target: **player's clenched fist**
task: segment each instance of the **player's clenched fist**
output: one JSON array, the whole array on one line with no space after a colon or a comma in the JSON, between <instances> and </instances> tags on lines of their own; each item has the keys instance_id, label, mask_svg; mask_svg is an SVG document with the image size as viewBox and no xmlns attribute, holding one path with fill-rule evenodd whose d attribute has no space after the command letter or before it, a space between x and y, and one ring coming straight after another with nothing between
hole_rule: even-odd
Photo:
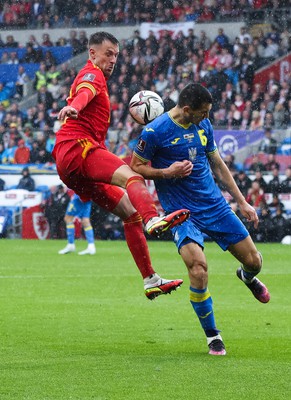
<instances>
[{"instance_id":1,"label":"player's clenched fist","mask_svg":"<svg viewBox=\"0 0 291 400\"><path fill-rule=\"evenodd\" d=\"M59 120L63 120L67 117L73 118L76 119L78 118L78 111L74 108L70 106L66 106L59 112L58 117Z\"/></svg>"}]
</instances>

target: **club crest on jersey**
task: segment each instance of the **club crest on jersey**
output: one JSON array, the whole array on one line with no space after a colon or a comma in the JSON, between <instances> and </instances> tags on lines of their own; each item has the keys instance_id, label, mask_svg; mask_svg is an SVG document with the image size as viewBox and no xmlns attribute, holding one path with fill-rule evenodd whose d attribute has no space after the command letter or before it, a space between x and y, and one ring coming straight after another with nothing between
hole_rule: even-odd
<instances>
[{"instance_id":1,"label":"club crest on jersey","mask_svg":"<svg viewBox=\"0 0 291 400\"><path fill-rule=\"evenodd\" d=\"M82 80L85 81L93 82L96 76L97 75L90 73L86 73L88 74L85 74Z\"/></svg>"},{"instance_id":2,"label":"club crest on jersey","mask_svg":"<svg viewBox=\"0 0 291 400\"><path fill-rule=\"evenodd\" d=\"M142 152L144 151L146 143L143 139L139 139L137 146L137 149Z\"/></svg>"},{"instance_id":3,"label":"club crest on jersey","mask_svg":"<svg viewBox=\"0 0 291 400\"><path fill-rule=\"evenodd\" d=\"M188 149L189 157L189 161L190 159L193 163L196 158L197 153L197 149L195 148L190 148Z\"/></svg>"}]
</instances>

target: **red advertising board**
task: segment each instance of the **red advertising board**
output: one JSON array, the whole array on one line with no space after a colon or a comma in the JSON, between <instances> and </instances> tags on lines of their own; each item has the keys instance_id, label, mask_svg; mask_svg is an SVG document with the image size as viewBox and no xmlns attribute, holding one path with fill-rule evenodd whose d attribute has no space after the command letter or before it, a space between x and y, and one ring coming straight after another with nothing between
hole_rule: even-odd
<instances>
[{"instance_id":1,"label":"red advertising board","mask_svg":"<svg viewBox=\"0 0 291 400\"><path fill-rule=\"evenodd\" d=\"M254 78L253 84L260 83L264 89L269 76L270 72L274 72L275 76L275 79L279 81L280 83L288 79L288 74L290 74L291 70L291 54L288 54L270 65L257 71Z\"/></svg>"}]
</instances>

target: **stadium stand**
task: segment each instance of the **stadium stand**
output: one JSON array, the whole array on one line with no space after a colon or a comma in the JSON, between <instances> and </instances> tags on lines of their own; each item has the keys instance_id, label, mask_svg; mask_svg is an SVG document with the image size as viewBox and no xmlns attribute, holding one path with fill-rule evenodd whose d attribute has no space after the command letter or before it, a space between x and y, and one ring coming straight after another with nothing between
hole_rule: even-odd
<instances>
[{"instance_id":1,"label":"stadium stand","mask_svg":"<svg viewBox=\"0 0 291 400\"><path fill-rule=\"evenodd\" d=\"M0 37L0 168L13 167L13 152L19 140L24 140L38 166L54 170L53 161L49 156L59 124L57 120L58 111L63 107L79 63L87 59L86 49L89 33L93 28L106 29L116 26L132 26L133 35L121 40L121 52L116 70L109 83L112 107L112 114L108 145L126 159L130 154L139 134L141 127L132 121L126 107L130 98L137 90L148 89L159 91L167 104L176 104L178 90L190 81L200 82L208 87L213 95L214 101L211 119L217 131L217 142L223 155L235 154L234 175L242 168L248 172L251 156L258 151L259 141L263 139L264 129L270 127L278 143L276 157L280 164L281 181L286 168L290 165L291 144L290 55L291 48L290 29L290 9L288 1L236 2L232 0L216 1L185 2L148 0L140 4L132 0L92 1L68 1L56 0L52 2L8 2L1 14L0 23L4 30L15 29L5 37ZM17 96L15 85L17 78L19 65L23 65L30 82L24 82L24 96ZM35 75L41 72L40 62L46 61L44 82L47 89L35 88ZM243 25L230 35L224 25L235 20ZM18 33L19 29L36 29L24 43ZM38 182L37 188L45 199L48 186ZM216 34L208 37L210 24L219 22ZM62 27L62 36L55 40L53 33ZM9 152L8 164L3 164L6 158L1 156ZM57 63L55 71L50 71L50 65ZM259 158L265 162L266 154L259 154ZM170 24L179 23L177 32ZM286 200L287 211L291 209L289 200ZM16 124L17 135L10 128ZM200 29L204 22L206 29ZM33 164L27 163L31 170Z\"/></svg>"}]
</instances>

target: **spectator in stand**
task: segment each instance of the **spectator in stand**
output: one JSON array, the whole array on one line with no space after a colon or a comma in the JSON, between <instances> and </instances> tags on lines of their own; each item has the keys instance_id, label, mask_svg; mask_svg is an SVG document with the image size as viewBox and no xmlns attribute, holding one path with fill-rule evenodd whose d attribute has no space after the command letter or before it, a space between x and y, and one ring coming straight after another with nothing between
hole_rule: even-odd
<instances>
[{"instance_id":1,"label":"spectator in stand","mask_svg":"<svg viewBox=\"0 0 291 400\"><path fill-rule=\"evenodd\" d=\"M263 171L257 170L255 173L255 179L254 177L253 182L257 182L260 186L263 191L265 192L267 189L267 183L264 178L262 172Z\"/></svg>"},{"instance_id":2,"label":"spectator in stand","mask_svg":"<svg viewBox=\"0 0 291 400\"><path fill-rule=\"evenodd\" d=\"M272 235L273 223L270 210L268 206L265 204L263 204L260 211L259 216L259 223L258 228L256 232L253 232L255 240L259 242L263 242L264 243L272 241Z\"/></svg>"},{"instance_id":3,"label":"spectator in stand","mask_svg":"<svg viewBox=\"0 0 291 400\"><path fill-rule=\"evenodd\" d=\"M0 164L2 164L2 156L5 150L4 144L1 140L0 143ZM2 139L0 135L0 140Z\"/></svg>"},{"instance_id":4,"label":"spectator in stand","mask_svg":"<svg viewBox=\"0 0 291 400\"><path fill-rule=\"evenodd\" d=\"M18 146L15 152L14 159L14 163L17 164L26 164L29 162L30 156L30 149L25 145L25 141L22 139L21 138L18 142Z\"/></svg>"},{"instance_id":5,"label":"spectator in stand","mask_svg":"<svg viewBox=\"0 0 291 400\"><path fill-rule=\"evenodd\" d=\"M219 56L218 57L218 61L221 65L224 70L228 70L232 68L233 61L233 57L231 53L230 52L228 47L223 47Z\"/></svg>"},{"instance_id":6,"label":"spectator in stand","mask_svg":"<svg viewBox=\"0 0 291 400\"><path fill-rule=\"evenodd\" d=\"M34 83L34 90L35 88L38 92L40 89L40 88L47 85L47 75L46 64L43 62L41 62L38 71L36 71Z\"/></svg>"},{"instance_id":7,"label":"spectator in stand","mask_svg":"<svg viewBox=\"0 0 291 400\"><path fill-rule=\"evenodd\" d=\"M12 65L18 65L19 63L18 55L17 52L11 52L10 55L10 57L7 63L7 64Z\"/></svg>"},{"instance_id":8,"label":"spectator in stand","mask_svg":"<svg viewBox=\"0 0 291 400\"><path fill-rule=\"evenodd\" d=\"M53 47L53 43L50 38L50 35L48 33L44 33L42 36L42 41L41 46L46 47Z\"/></svg>"},{"instance_id":9,"label":"spectator in stand","mask_svg":"<svg viewBox=\"0 0 291 400\"><path fill-rule=\"evenodd\" d=\"M42 103L44 105L45 109L46 110L50 109L52 106L54 99L52 93L48 90L48 86L46 85L41 85L38 90L37 98L38 104Z\"/></svg>"},{"instance_id":10,"label":"spectator in stand","mask_svg":"<svg viewBox=\"0 0 291 400\"><path fill-rule=\"evenodd\" d=\"M26 42L26 46L30 45L31 46L35 49L37 49L41 46L40 45L35 36L36 35L30 35L27 44Z\"/></svg>"},{"instance_id":11,"label":"spectator in stand","mask_svg":"<svg viewBox=\"0 0 291 400\"><path fill-rule=\"evenodd\" d=\"M5 43L3 41L1 37L1 34L0 36L0 48L1 48L5 47Z\"/></svg>"},{"instance_id":12,"label":"spectator in stand","mask_svg":"<svg viewBox=\"0 0 291 400\"><path fill-rule=\"evenodd\" d=\"M223 29L224 28L219 28L218 31L218 35L215 37L214 42L218 43L221 49L226 48L228 49L229 45L229 38L225 33Z\"/></svg>"},{"instance_id":13,"label":"spectator in stand","mask_svg":"<svg viewBox=\"0 0 291 400\"><path fill-rule=\"evenodd\" d=\"M247 109L246 109L242 112L242 116L240 128L242 130L247 130L249 129L250 119L250 111Z\"/></svg>"},{"instance_id":14,"label":"spectator in stand","mask_svg":"<svg viewBox=\"0 0 291 400\"><path fill-rule=\"evenodd\" d=\"M290 230L288 233L288 224L286 218L284 217L282 208L278 205L276 208L276 213L274 217L272 219L273 226L272 233L272 237L273 241L277 242L281 242L283 238L284 237L288 234L290 234Z\"/></svg>"},{"instance_id":15,"label":"spectator in stand","mask_svg":"<svg viewBox=\"0 0 291 400\"><path fill-rule=\"evenodd\" d=\"M277 129L285 129L287 128L286 121L286 110L283 104L278 102L275 106L273 114L274 128Z\"/></svg>"},{"instance_id":16,"label":"spectator in stand","mask_svg":"<svg viewBox=\"0 0 291 400\"><path fill-rule=\"evenodd\" d=\"M272 70L269 74L268 79L266 82L265 86L266 90L267 93L270 94L272 93L272 89L274 85L278 86L279 88L280 84L279 82L276 78L275 72L273 71Z\"/></svg>"},{"instance_id":17,"label":"spectator in stand","mask_svg":"<svg viewBox=\"0 0 291 400\"><path fill-rule=\"evenodd\" d=\"M282 210L284 210L284 204L280 201L279 196L276 192L275 194L274 192L272 200L268 205L270 209L273 208L277 208L278 206L281 207Z\"/></svg>"},{"instance_id":18,"label":"spectator in stand","mask_svg":"<svg viewBox=\"0 0 291 400\"><path fill-rule=\"evenodd\" d=\"M261 112L260 110L261 115L264 115L265 113L264 120L264 124L265 128L270 128L272 129L274 125L274 121L272 112L266 111L266 107L265 103L262 103L261 106Z\"/></svg>"},{"instance_id":19,"label":"spectator in stand","mask_svg":"<svg viewBox=\"0 0 291 400\"><path fill-rule=\"evenodd\" d=\"M240 29L240 33L239 38L240 43L243 44L245 41L246 38L249 42L250 44L252 41L252 36L248 33L247 28L246 26L242 26Z\"/></svg>"},{"instance_id":20,"label":"spectator in stand","mask_svg":"<svg viewBox=\"0 0 291 400\"><path fill-rule=\"evenodd\" d=\"M19 43L15 41L14 36L12 35L8 35L6 38L6 40L5 47L12 48L17 48L19 47Z\"/></svg>"},{"instance_id":21,"label":"spectator in stand","mask_svg":"<svg viewBox=\"0 0 291 400\"><path fill-rule=\"evenodd\" d=\"M132 152L132 151L128 145L129 139L128 135L123 135L120 142L119 143L116 148L115 153L118 157L123 159L124 158L131 156Z\"/></svg>"},{"instance_id":22,"label":"spectator in stand","mask_svg":"<svg viewBox=\"0 0 291 400\"><path fill-rule=\"evenodd\" d=\"M70 197L64 187L61 183L57 188L53 188L50 196L45 206L45 215L48 221L50 228L50 235L51 239L55 239L64 238L66 229L65 225L64 218L68 204L70 200Z\"/></svg>"},{"instance_id":23,"label":"spectator in stand","mask_svg":"<svg viewBox=\"0 0 291 400\"><path fill-rule=\"evenodd\" d=\"M9 138L8 141L8 145L4 145L5 147L5 149L2 154L2 164L14 164L14 157L16 149L17 149L16 140L12 138Z\"/></svg>"},{"instance_id":24,"label":"spectator in stand","mask_svg":"<svg viewBox=\"0 0 291 400\"><path fill-rule=\"evenodd\" d=\"M268 160L265 164L264 170L269 172L273 171L274 168L278 170L279 172L280 168L280 164L276 161L276 155L272 153L271 153L269 154L268 155Z\"/></svg>"},{"instance_id":25,"label":"spectator in stand","mask_svg":"<svg viewBox=\"0 0 291 400\"><path fill-rule=\"evenodd\" d=\"M28 167L24 167L22 171L22 177L19 181L18 186L17 184L17 189L24 189L30 191L34 191L35 189L35 183L34 179L30 176L29 168Z\"/></svg>"},{"instance_id":26,"label":"spectator in stand","mask_svg":"<svg viewBox=\"0 0 291 400\"><path fill-rule=\"evenodd\" d=\"M1 60L1 64L8 64L10 59L10 53L6 51L3 51L2 53Z\"/></svg>"},{"instance_id":27,"label":"spectator in stand","mask_svg":"<svg viewBox=\"0 0 291 400\"><path fill-rule=\"evenodd\" d=\"M49 84L48 82L47 88L48 92L50 92L53 98L53 100L58 100L59 96L60 98L61 90L61 85L58 80L58 78L54 77L50 82ZM48 109L51 109L52 105L51 107L48 107Z\"/></svg>"},{"instance_id":28,"label":"spectator in stand","mask_svg":"<svg viewBox=\"0 0 291 400\"><path fill-rule=\"evenodd\" d=\"M264 139L261 142L259 146L259 150L257 151L267 154L276 154L277 150L277 141L272 136L272 129L270 128L266 128L264 133L265 135Z\"/></svg>"},{"instance_id":29,"label":"spectator in stand","mask_svg":"<svg viewBox=\"0 0 291 400\"><path fill-rule=\"evenodd\" d=\"M30 162L34 164L44 164L54 162L50 153L46 151L46 145L45 143L41 143L41 145L38 141L34 141L32 145L32 149L30 155Z\"/></svg>"},{"instance_id":30,"label":"spectator in stand","mask_svg":"<svg viewBox=\"0 0 291 400\"><path fill-rule=\"evenodd\" d=\"M55 134L53 130L50 130L48 133L48 138L46 140L46 150L48 153L52 153L52 151L54 147L56 139L56 138Z\"/></svg>"},{"instance_id":31,"label":"spectator in stand","mask_svg":"<svg viewBox=\"0 0 291 400\"><path fill-rule=\"evenodd\" d=\"M257 211L266 203L265 201L264 192L259 183L255 181L253 181L251 187L248 191L248 193L246 197L246 201L253 206L256 210Z\"/></svg>"},{"instance_id":32,"label":"spectator in stand","mask_svg":"<svg viewBox=\"0 0 291 400\"><path fill-rule=\"evenodd\" d=\"M30 123L25 123L23 129L23 137L25 141L26 146L31 150L32 146L33 138L33 134L32 127Z\"/></svg>"},{"instance_id":33,"label":"spectator in stand","mask_svg":"<svg viewBox=\"0 0 291 400\"><path fill-rule=\"evenodd\" d=\"M80 30L79 33L79 40L80 44L83 49L86 49L88 45L88 38L85 30Z\"/></svg>"},{"instance_id":34,"label":"spectator in stand","mask_svg":"<svg viewBox=\"0 0 291 400\"><path fill-rule=\"evenodd\" d=\"M246 55L242 57L241 63L237 68L238 77L239 81L244 81L250 86L252 86L254 77L254 67L252 62Z\"/></svg>"},{"instance_id":35,"label":"spectator in stand","mask_svg":"<svg viewBox=\"0 0 291 400\"><path fill-rule=\"evenodd\" d=\"M4 191L5 189L5 181L4 180L0 178L0 191ZM0 161L1 159L1 150L0 152ZM1 148L1 143L0 146ZM1 165L1 160L0 163Z\"/></svg>"},{"instance_id":36,"label":"spectator in stand","mask_svg":"<svg viewBox=\"0 0 291 400\"><path fill-rule=\"evenodd\" d=\"M161 73L162 74L159 74L157 81L155 83L155 89L158 94L162 97L163 97L163 93L166 88L168 87L169 81L166 79L165 74Z\"/></svg>"},{"instance_id":37,"label":"spectator in stand","mask_svg":"<svg viewBox=\"0 0 291 400\"><path fill-rule=\"evenodd\" d=\"M46 66L46 70L48 71L52 68L51 67L56 65L56 61L51 51L49 50L48 49L45 53L42 61L44 62Z\"/></svg>"},{"instance_id":38,"label":"spectator in stand","mask_svg":"<svg viewBox=\"0 0 291 400\"><path fill-rule=\"evenodd\" d=\"M272 178L269 182L265 191L273 194L277 194L281 193L281 187L279 175L279 169L275 167L274 167L272 171Z\"/></svg>"},{"instance_id":39,"label":"spectator in stand","mask_svg":"<svg viewBox=\"0 0 291 400\"><path fill-rule=\"evenodd\" d=\"M33 122L33 127L38 130L43 131L46 125L49 124L49 123L46 112L42 110L39 110L37 113L35 118Z\"/></svg>"},{"instance_id":40,"label":"spectator in stand","mask_svg":"<svg viewBox=\"0 0 291 400\"><path fill-rule=\"evenodd\" d=\"M58 101L54 100L56 101L53 101L52 106L51 108L47 110L47 114L49 118L52 122L53 123L57 120L60 109L58 105Z\"/></svg>"},{"instance_id":41,"label":"spectator in stand","mask_svg":"<svg viewBox=\"0 0 291 400\"><path fill-rule=\"evenodd\" d=\"M9 131L8 129L10 139L14 139L16 142L17 143L21 138L21 137L20 133L19 128L16 122L11 122L9 126Z\"/></svg>"},{"instance_id":42,"label":"spectator in stand","mask_svg":"<svg viewBox=\"0 0 291 400\"><path fill-rule=\"evenodd\" d=\"M251 131L260 130L263 128L263 122L264 122L261 116L259 111L256 110L252 112L252 115L250 125L250 129Z\"/></svg>"},{"instance_id":43,"label":"spectator in stand","mask_svg":"<svg viewBox=\"0 0 291 400\"><path fill-rule=\"evenodd\" d=\"M16 94L14 97L18 100L21 100L23 96L25 83L26 84L29 80L29 78L23 66L21 64L18 69L18 72L15 84Z\"/></svg>"},{"instance_id":44,"label":"spectator in stand","mask_svg":"<svg viewBox=\"0 0 291 400\"><path fill-rule=\"evenodd\" d=\"M252 183L251 179L248 177L244 170L240 170L234 177L236 183L238 187L244 196L245 197L247 196L248 192L251 187Z\"/></svg>"},{"instance_id":45,"label":"spectator in stand","mask_svg":"<svg viewBox=\"0 0 291 400\"><path fill-rule=\"evenodd\" d=\"M46 74L48 83L49 83L55 78L59 79L60 75L61 75L60 71L57 70L56 64L53 63L50 67Z\"/></svg>"},{"instance_id":46,"label":"spectator in stand","mask_svg":"<svg viewBox=\"0 0 291 400\"><path fill-rule=\"evenodd\" d=\"M42 53L43 52L39 49L35 49L31 44L27 44L26 48L26 52L23 57L20 61L20 63L39 63L43 56Z\"/></svg>"},{"instance_id":47,"label":"spectator in stand","mask_svg":"<svg viewBox=\"0 0 291 400\"><path fill-rule=\"evenodd\" d=\"M75 56L81 53L87 49L85 49L83 48L80 41L77 36L77 31L75 30L71 30L70 33L69 44L72 46L73 50L73 55Z\"/></svg>"},{"instance_id":48,"label":"spectator in stand","mask_svg":"<svg viewBox=\"0 0 291 400\"><path fill-rule=\"evenodd\" d=\"M0 126L2 125L3 121L4 120L6 115L6 111L3 104L0 101ZM0 137L0 142L1 140L1 136ZM1 131L0 133L1 134Z\"/></svg>"},{"instance_id":49,"label":"spectator in stand","mask_svg":"<svg viewBox=\"0 0 291 400\"><path fill-rule=\"evenodd\" d=\"M283 180L281 184L281 193L291 194L291 165L286 168L285 173L286 179Z\"/></svg>"}]
</instances>

